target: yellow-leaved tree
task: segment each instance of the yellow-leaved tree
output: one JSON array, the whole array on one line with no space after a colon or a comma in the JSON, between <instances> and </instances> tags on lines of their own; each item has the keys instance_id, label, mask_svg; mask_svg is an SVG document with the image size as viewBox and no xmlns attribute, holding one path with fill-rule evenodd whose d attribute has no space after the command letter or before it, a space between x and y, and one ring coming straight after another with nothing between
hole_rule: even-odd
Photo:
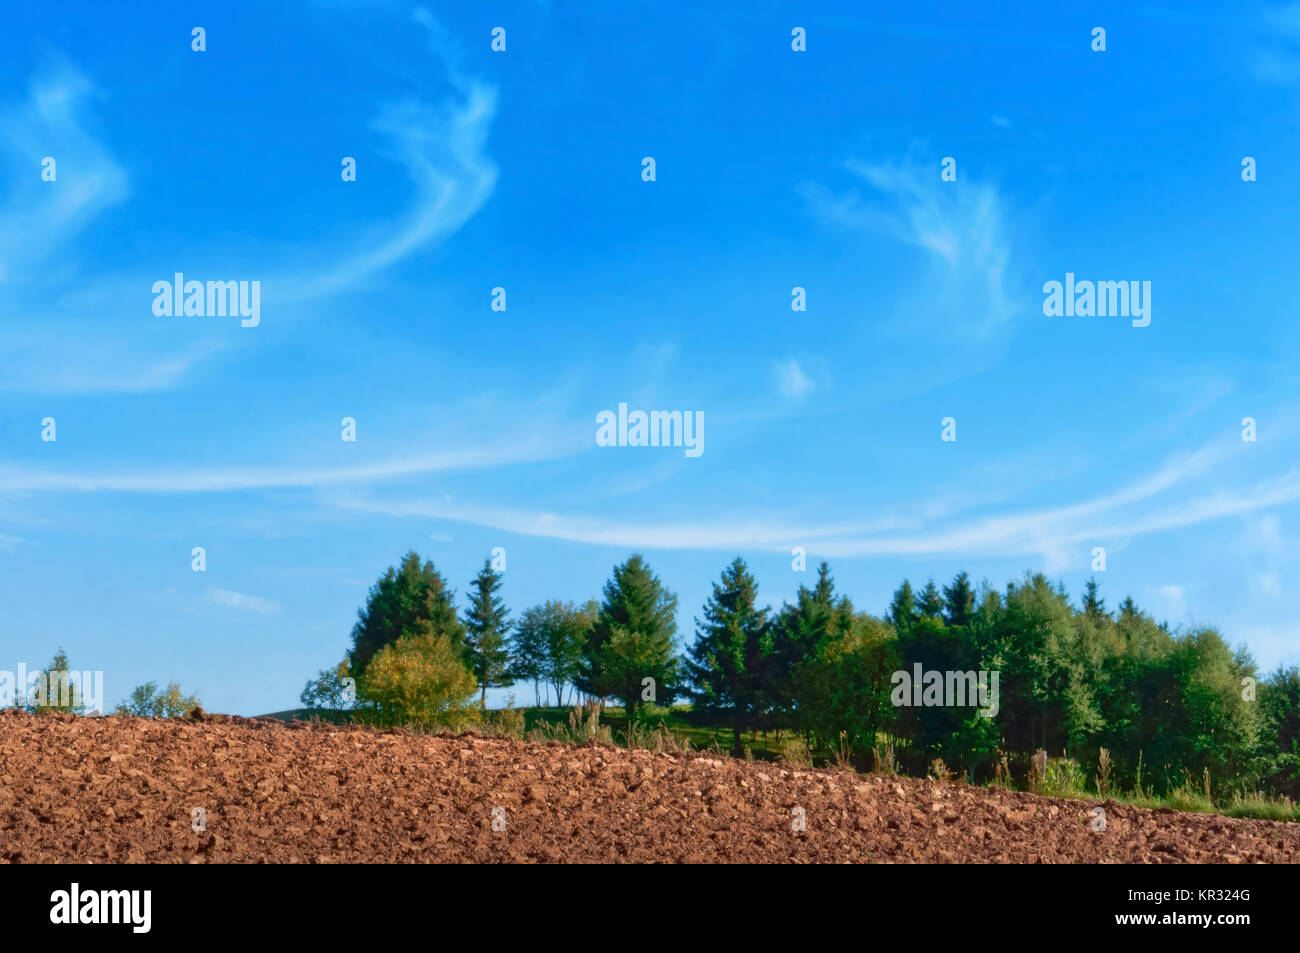
<instances>
[{"instance_id":1,"label":"yellow-leaved tree","mask_svg":"<svg viewBox=\"0 0 1300 953\"><path fill-rule=\"evenodd\" d=\"M392 643L381 648L370 660L358 684L359 696L377 706L379 719L388 724L400 725L414 723L457 728L473 720L473 703L478 688L476 680L464 663L461 653L445 635L438 635L428 621L419 624Z\"/></svg>"}]
</instances>

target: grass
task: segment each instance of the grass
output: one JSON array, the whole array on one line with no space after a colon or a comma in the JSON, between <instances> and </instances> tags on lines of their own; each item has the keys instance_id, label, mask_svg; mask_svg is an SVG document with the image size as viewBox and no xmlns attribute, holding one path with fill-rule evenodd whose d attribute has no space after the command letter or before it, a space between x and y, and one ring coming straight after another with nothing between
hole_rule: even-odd
<instances>
[{"instance_id":1,"label":"grass","mask_svg":"<svg viewBox=\"0 0 1300 953\"><path fill-rule=\"evenodd\" d=\"M608 706L603 709L594 733L584 725L570 725L572 707L532 707L489 711L490 720L502 711L515 711L523 716L520 730L496 730L492 720L487 725L474 725L473 730L486 734L505 734L539 741L558 740L580 744L594 737L607 743L665 751L697 750L728 754L732 751L733 737L731 728L711 721L707 713L692 711L688 705L642 711L631 725L623 707ZM750 759L771 762L788 760L793 752L789 733L784 733L779 743L775 732L742 732L742 745ZM347 724L362 721L354 712L342 710L299 708L263 715L284 720L315 720L336 724Z\"/></svg>"},{"instance_id":2,"label":"grass","mask_svg":"<svg viewBox=\"0 0 1300 953\"><path fill-rule=\"evenodd\" d=\"M1236 793L1226 803L1213 797L1208 769L1198 781L1185 769L1182 782L1162 796L1156 795L1150 786L1142 787L1140 760L1135 790L1126 793L1112 788L1111 776L1112 764L1108 754L1102 748L1098 773L1094 778L1095 790L1088 791L1085 771L1071 758L1048 759L1043 776L1039 778L1037 769L1031 772L1029 790L1044 796L1092 801L1110 799L1125 805L1149 809L1171 809L1180 811L1287 822L1300 822L1300 807L1287 797L1273 797L1256 792L1248 794ZM1015 790L1006 771L1000 771L998 779L988 784Z\"/></svg>"},{"instance_id":3,"label":"grass","mask_svg":"<svg viewBox=\"0 0 1300 953\"><path fill-rule=\"evenodd\" d=\"M1235 794L1231 802L1219 812L1227 816L1237 818L1254 818L1277 821L1300 821L1300 807L1288 798L1275 799L1258 793L1252 794Z\"/></svg>"},{"instance_id":4,"label":"grass","mask_svg":"<svg viewBox=\"0 0 1300 953\"><path fill-rule=\"evenodd\" d=\"M687 706L675 706L671 708L655 708L638 716L634 725L630 726L624 708L607 706L601 714L600 723L609 728L615 740L629 747L656 747L642 743L626 744L627 739L640 742L648 737L647 732L665 731L676 739L682 750L703 750L731 753L733 737L730 727L709 722L707 715L693 711ZM743 732L741 745L749 750L754 760L781 761L782 751L773 732ZM571 709L567 707L525 708L526 731L532 731L544 724L567 725Z\"/></svg>"}]
</instances>

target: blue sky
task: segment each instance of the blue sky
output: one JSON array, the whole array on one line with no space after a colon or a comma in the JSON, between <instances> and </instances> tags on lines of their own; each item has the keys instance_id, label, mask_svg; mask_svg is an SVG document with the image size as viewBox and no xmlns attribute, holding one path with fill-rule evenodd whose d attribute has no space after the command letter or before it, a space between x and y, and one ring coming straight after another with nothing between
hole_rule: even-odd
<instances>
[{"instance_id":1,"label":"blue sky","mask_svg":"<svg viewBox=\"0 0 1300 953\"><path fill-rule=\"evenodd\" d=\"M323 1L302 3L14 7L0 46L0 669L43 665L61 644L77 668L102 669L110 706L143 680L177 680L213 710L255 714L294 706L304 681L340 658L369 584L409 548L434 561L460 595L491 548L506 547L509 606L597 596L613 565L639 549L680 600L679 636L688 641L712 580L737 553L747 558L769 603L789 599L824 557L858 608L880 613L901 579L946 581L963 569L1000 587L1026 570L1046 571L1078 596L1097 545L1108 551L1101 591L1112 607L1127 594L1173 626L1212 624L1267 666L1300 662L1294 604L1300 423L1297 401L1296 214L1300 207L1300 6L1028 4L994 11L956 2L865 12L860 4L693 3L420 5ZM191 279L260 281L261 319L155 316L151 286L179 271ZM1151 322L1043 315L1043 282L1078 279L1151 281ZM596 446L595 416L618 407L703 412L705 450ZM809 573L791 571L791 547L807 549ZM191 572L192 547L206 547L207 572ZM341 181L342 157L357 159L357 181ZM1244 156L1257 159L1258 181L1242 182ZM1107 29L1106 52L1091 50L1093 26ZM357 420L356 442L341 440L341 418ZM793 287L806 288L807 311L791 311ZM791 50L792 28L806 29L807 51ZM57 441L41 441L44 417L56 418ZM940 181L941 159L951 156L958 180ZM958 440L942 442L940 420L951 416ZM1240 439L1246 416L1257 419L1258 440ZM191 50L193 27L206 29L206 51ZM506 28L506 51L489 48L496 26ZM507 310L490 309L496 286L506 288Z\"/></svg>"}]
</instances>

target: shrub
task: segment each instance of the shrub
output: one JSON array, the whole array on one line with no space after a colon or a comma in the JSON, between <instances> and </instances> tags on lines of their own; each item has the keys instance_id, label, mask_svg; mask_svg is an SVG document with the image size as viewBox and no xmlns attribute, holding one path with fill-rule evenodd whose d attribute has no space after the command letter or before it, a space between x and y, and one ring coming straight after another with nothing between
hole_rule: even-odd
<instances>
[{"instance_id":1,"label":"shrub","mask_svg":"<svg viewBox=\"0 0 1300 953\"><path fill-rule=\"evenodd\" d=\"M1098 794L1103 797L1107 796L1111 789L1112 764L1107 749L1103 747L1099 749L1098 770L1095 780Z\"/></svg>"},{"instance_id":2,"label":"shrub","mask_svg":"<svg viewBox=\"0 0 1300 953\"><path fill-rule=\"evenodd\" d=\"M1040 795L1052 797L1079 797L1085 794L1087 782L1086 774L1082 767L1072 758L1063 757L1055 759L1047 759L1040 778L1037 770L1031 774L1031 790Z\"/></svg>"},{"instance_id":3,"label":"shrub","mask_svg":"<svg viewBox=\"0 0 1300 953\"><path fill-rule=\"evenodd\" d=\"M1007 754L1000 749L995 750L996 760L994 770L993 784L1001 787L1010 789L1014 788L1012 776Z\"/></svg>"},{"instance_id":4,"label":"shrub","mask_svg":"<svg viewBox=\"0 0 1300 953\"><path fill-rule=\"evenodd\" d=\"M560 723L539 722L526 736L527 740L541 742L559 741L564 743L581 744L594 740L598 742L612 745L614 742L610 726L599 724L600 706L598 702L582 706L574 706L570 711L567 725Z\"/></svg>"},{"instance_id":5,"label":"shrub","mask_svg":"<svg viewBox=\"0 0 1300 953\"><path fill-rule=\"evenodd\" d=\"M794 767L808 768L812 766L812 759L811 752L803 738L795 736L783 740L780 747L779 760Z\"/></svg>"},{"instance_id":6,"label":"shrub","mask_svg":"<svg viewBox=\"0 0 1300 953\"><path fill-rule=\"evenodd\" d=\"M114 714L121 716L176 718L184 717L201 704L195 695L183 695L177 682L170 682L166 688L160 691L155 682L150 681L135 688L128 699L117 705Z\"/></svg>"},{"instance_id":7,"label":"shrub","mask_svg":"<svg viewBox=\"0 0 1300 953\"><path fill-rule=\"evenodd\" d=\"M474 677L463 663L460 653L445 636L435 635L427 625L421 632L402 636L394 643L378 650L370 660L359 684L360 696L377 707L378 721L396 725L415 723L458 728L468 722L478 686Z\"/></svg>"},{"instance_id":8,"label":"shrub","mask_svg":"<svg viewBox=\"0 0 1300 953\"><path fill-rule=\"evenodd\" d=\"M951 781L954 777L954 773L947 766L943 760L939 758L934 758L929 765L928 775L932 778L942 781Z\"/></svg>"},{"instance_id":9,"label":"shrub","mask_svg":"<svg viewBox=\"0 0 1300 953\"><path fill-rule=\"evenodd\" d=\"M1205 769L1202 785L1198 786L1189 770L1184 769L1182 783L1177 787L1171 789L1163 802L1175 810L1214 813L1214 805L1209 793L1209 778L1208 769Z\"/></svg>"},{"instance_id":10,"label":"shrub","mask_svg":"<svg viewBox=\"0 0 1300 953\"><path fill-rule=\"evenodd\" d=\"M521 709L514 707L514 700L512 695L506 708L486 711L480 714L482 728L484 733L494 736L522 739L525 734L525 712Z\"/></svg>"},{"instance_id":11,"label":"shrub","mask_svg":"<svg viewBox=\"0 0 1300 953\"><path fill-rule=\"evenodd\" d=\"M873 765L873 773L892 776L899 774L899 767L895 757L894 745L890 741L872 747Z\"/></svg>"},{"instance_id":12,"label":"shrub","mask_svg":"<svg viewBox=\"0 0 1300 953\"><path fill-rule=\"evenodd\" d=\"M847 731L841 730L839 733L838 744L831 749L831 762L835 768L845 770L853 770L853 746Z\"/></svg>"}]
</instances>

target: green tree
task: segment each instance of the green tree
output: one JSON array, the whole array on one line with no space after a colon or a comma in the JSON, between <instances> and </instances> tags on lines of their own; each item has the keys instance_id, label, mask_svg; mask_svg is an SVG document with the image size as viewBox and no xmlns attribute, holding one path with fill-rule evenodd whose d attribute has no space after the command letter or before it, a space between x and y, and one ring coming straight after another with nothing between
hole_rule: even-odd
<instances>
[{"instance_id":1,"label":"green tree","mask_svg":"<svg viewBox=\"0 0 1300 953\"><path fill-rule=\"evenodd\" d=\"M1102 667L1101 646L1088 644L1061 589L1053 587L1042 574L1027 574L1021 582L1008 584L1004 606L979 639L984 653L981 668L1000 671L1001 700L998 724L1012 749L1029 752L1039 747L1054 751L1083 744L1105 726L1095 692L1097 676Z\"/></svg>"},{"instance_id":2,"label":"green tree","mask_svg":"<svg viewBox=\"0 0 1300 953\"><path fill-rule=\"evenodd\" d=\"M823 644L847 632L852 625L853 609L847 598L837 596L828 563L819 564L817 584L811 589L801 585L794 604L785 604L773 622L773 646L764 682L770 708L801 724L797 681L798 667L807 660L815 657Z\"/></svg>"},{"instance_id":3,"label":"green tree","mask_svg":"<svg viewBox=\"0 0 1300 953\"><path fill-rule=\"evenodd\" d=\"M473 581L469 602L463 621L465 632L465 647L470 669L479 682L481 693L481 707L486 708L486 691L491 687L502 687L512 683L508 612L499 593L503 574L493 570L490 559L485 559L483 567Z\"/></svg>"},{"instance_id":4,"label":"green tree","mask_svg":"<svg viewBox=\"0 0 1300 953\"><path fill-rule=\"evenodd\" d=\"M944 587L943 594L945 603L944 622L950 627L964 627L970 624L975 612L975 595L967 573L963 571L955 576L951 585Z\"/></svg>"},{"instance_id":5,"label":"green tree","mask_svg":"<svg viewBox=\"0 0 1300 953\"><path fill-rule=\"evenodd\" d=\"M1109 618L1104 601L1099 595L1099 586L1095 577L1090 577L1086 584L1082 602L1083 613L1091 620L1098 621L1104 617Z\"/></svg>"},{"instance_id":6,"label":"green tree","mask_svg":"<svg viewBox=\"0 0 1300 953\"><path fill-rule=\"evenodd\" d=\"M1174 770L1186 769L1199 779L1205 770L1221 782L1230 778L1245 778L1258 743L1262 722L1259 704L1243 699L1242 680L1257 675L1253 661L1245 652L1233 652L1217 631L1211 628L1198 628L1176 638L1169 662L1179 703L1162 713L1170 767Z\"/></svg>"},{"instance_id":7,"label":"green tree","mask_svg":"<svg viewBox=\"0 0 1300 953\"><path fill-rule=\"evenodd\" d=\"M578 607L571 603L565 603L557 613L553 625L547 627L545 675L556 691L557 704L562 704L562 691L566 685L572 686L579 676L584 651L599 613L599 603L593 599Z\"/></svg>"},{"instance_id":8,"label":"green tree","mask_svg":"<svg viewBox=\"0 0 1300 953\"><path fill-rule=\"evenodd\" d=\"M1108 749L1118 769L1118 780L1125 785L1134 782L1136 765L1139 755L1147 767L1145 784L1152 779L1151 765L1158 768L1177 755L1173 752L1179 742L1169 737L1169 711L1180 703L1169 658L1173 650L1173 641L1168 632L1138 608L1131 598L1126 598L1116 616L1092 620L1085 611L1077 619L1085 632L1091 629L1097 641L1108 647L1097 686L1097 694L1104 725L1095 741Z\"/></svg>"},{"instance_id":9,"label":"green tree","mask_svg":"<svg viewBox=\"0 0 1300 953\"><path fill-rule=\"evenodd\" d=\"M690 651L686 666L695 704L701 708L720 710L728 713L733 729L733 754L742 755L741 733L764 702L763 678L766 660L771 655L772 641L767 608L756 608L757 586L743 559L738 557L723 572L703 610L704 619L696 621L696 639Z\"/></svg>"},{"instance_id":10,"label":"green tree","mask_svg":"<svg viewBox=\"0 0 1300 953\"><path fill-rule=\"evenodd\" d=\"M614 568L612 578L605 584L602 603L590 631L576 683L581 690L598 697L618 696L623 700L630 718L641 704L644 679L652 679L655 702L668 704L677 690L680 663L675 654L675 642L677 597L666 589L639 554L633 554L626 562Z\"/></svg>"},{"instance_id":11,"label":"green tree","mask_svg":"<svg viewBox=\"0 0 1300 953\"><path fill-rule=\"evenodd\" d=\"M316 680L309 680L300 696L301 703L308 708L343 710L351 708L355 705L357 699L355 685L348 660L344 659L332 669L321 670Z\"/></svg>"},{"instance_id":12,"label":"green tree","mask_svg":"<svg viewBox=\"0 0 1300 953\"><path fill-rule=\"evenodd\" d=\"M127 716L161 718L178 718L185 717L195 708L200 706L200 701L196 696L183 694L178 683L170 682L165 689L159 690L156 682L150 681L136 687L127 699L117 705L114 714L121 716Z\"/></svg>"},{"instance_id":13,"label":"green tree","mask_svg":"<svg viewBox=\"0 0 1300 953\"><path fill-rule=\"evenodd\" d=\"M374 654L386 645L392 644L404 634L416 631L423 622L429 622L435 634L444 636L455 651L464 653L464 630L457 617L451 592L431 562L422 563L416 553L408 552L398 568L390 567L369 591L365 606L358 611L358 620L352 630L353 645L347 656L353 677L361 677Z\"/></svg>"},{"instance_id":14,"label":"green tree","mask_svg":"<svg viewBox=\"0 0 1300 953\"><path fill-rule=\"evenodd\" d=\"M921 618L939 620L943 619L945 611L945 603L933 579L930 578L917 599L917 607Z\"/></svg>"},{"instance_id":15,"label":"green tree","mask_svg":"<svg viewBox=\"0 0 1300 953\"><path fill-rule=\"evenodd\" d=\"M540 680L555 691L557 705L563 705L564 689L578 678L584 650L599 609L595 600L579 607L570 602L548 601L542 605L531 607L522 614L516 627L515 650L520 667L515 670L521 678L533 677Z\"/></svg>"},{"instance_id":16,"label":"green tree","mask_svg":"<svg viewBox=\"0 0 1300 953\"><path fill-rule=\"evenodd\" d=\"M515 625L511 646L510 673L512 681L532 682L535 690L535 706L542 707L541 687L546 656L544 606L535 606L523 611Z\"/></svg>"},{"instance_id":17,"label":"green tree","mask_svg":"<svg viewBox=\"0 0 1300 953\"><path fill-rule=\"evenodd\" d=\"M1288 669L1280 668L1257 687L1262 718L1261 737L1261 775L1269 790L1295 800L1300 799L1300 669L1293 667Z\"/></svg>"},{"instance_id":18,"label":"green tree","mask_svg":"<svg viewBox=\"0 0 1300 953\"><path fill-rule=\"evenodd\" d=\"M30 697L26 699L26 710L33 712L56 712L82 714L85 710L83 690L77 673L72 671L67 653L60 646L51 662L36 680ZM19 690L25 692L28 686L18 686Z\"/></svg>"},{"instance_id":19,"label":"green tree","mask_svg":"<svg viewBox=\"0 0 1300 953\"><path fill-rule=\"evenodd\" d=\"M894 593L887 614L888 619L899 636L904 635L918 618L915 596L909 581L905 579L901 585Z\"/></svg>"},{"instance_id":20,"label":"green tree","mask_svg":"<svg viewBox=\"0 0 1300 953\"><path fill-rule=\"evenodd\" d=\"M1264 682L1260 684L1259 698L1266 728L1271 735L1270 744L1273 750L1287 753L1300 754L1300 669L1294 666L1288 669L1280 667Z\"/></svg>"},{"instance_id":21,"label":"green tree","mask_svg":"<svg viewBox=\"0 0 1300 953\"><path fill-rule=\"evenodd\" d=\"M914 677L915 666L919 664L923 672L936 671L942 673L967 669L962 659L962 645L941 619L930 615L921 615L897 641L901 669ZM964 713L946 705L913 706L909 705L897 708L895 722L901 734L916 751L915 759L921 767L933 756L946 757L948 745Z\"/></svg>"},{"instance_id":22,"label":"green tree","mask_svg":"<svg viewBox=\"0 0 1300 953\"><path fill-rule=\"evenodd\" d=\"M855 614L848 630L834 632L819 644L814 655L799 664L796 675L796 694L803 720L813 735L815 747L839 749L841 735L862 762L881 736L891 730L895 712L890 699L892 675L900 666L896 636L889 622L864 614Z\"/></svg>"}]
</instances>

